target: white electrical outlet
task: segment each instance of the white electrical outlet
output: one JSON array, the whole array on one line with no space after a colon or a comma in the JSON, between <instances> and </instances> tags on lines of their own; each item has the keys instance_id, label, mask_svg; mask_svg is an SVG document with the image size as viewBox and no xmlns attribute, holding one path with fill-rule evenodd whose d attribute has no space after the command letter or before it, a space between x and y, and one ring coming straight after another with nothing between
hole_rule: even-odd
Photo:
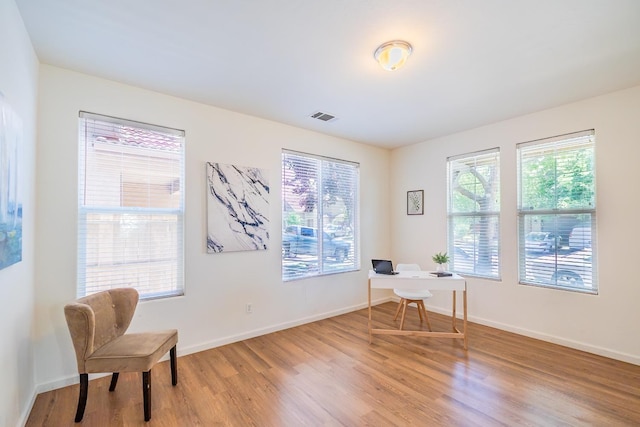
<instances>
[{"instance_id":1,"label":"white electrical outlet","mask_svg":"<svg viewBox=\"0 0 640 427\"><path fill-rule=\"evenodd\" d=\"M247 303L246 306L246 313L252 313L252 305L251 303Z\"/></svg>"}]
</instances>

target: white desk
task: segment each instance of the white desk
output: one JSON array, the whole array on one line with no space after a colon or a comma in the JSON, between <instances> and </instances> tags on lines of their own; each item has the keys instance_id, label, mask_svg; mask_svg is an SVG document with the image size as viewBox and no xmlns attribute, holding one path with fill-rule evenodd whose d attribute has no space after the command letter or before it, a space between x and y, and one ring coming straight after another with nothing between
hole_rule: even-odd
<instances>
[{"instance_id":1,"label":"white desk","mask_svg":"<svg viewBox=\"0 0 640 427\"><path fill-rule=\"evenodd\" d=\"M402 271L395 275L387 275L377 274L370 269L368 279L368 308L369 312L368 327L371 344L373 334L406 335L462 339L465 351L467 347L467 299L466 282L464 278L456 274L448 277L437 277L432 275L427 271ZM373 329L372 324L371 289L390 289L396 288L409 290L424 289L439 291L452 291L453 297L452 320L452 332L438 332L394 329ZM456 308L456 291L463 291L463 328L461 332L457 327Z\"/></svg>"}]
</instances>

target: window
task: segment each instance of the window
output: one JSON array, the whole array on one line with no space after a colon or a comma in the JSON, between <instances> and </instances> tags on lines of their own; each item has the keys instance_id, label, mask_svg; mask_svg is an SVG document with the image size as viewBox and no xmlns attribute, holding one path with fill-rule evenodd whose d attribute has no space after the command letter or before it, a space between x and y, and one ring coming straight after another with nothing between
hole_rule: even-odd
<instances>
[{"instance_id":1,"label":"window","mask_svg":"<svg viewBox=\"0 0 640 427\"><path fill-rule=\"evenodd\" d=\"M519 283L590 293L597 293L595 252L596 220L594 159L595 139L594 130L519 144L517 148L518 158L519 264Z\"/></svg>"},{"instance_id":2,"label":"window","mask_svg":"<svg viewBox=\"0 0 640 427\"><path fill-rule=\"evenodd\" d=\"M79 128L79 192L78 215L78 295L83 296L104 290L121 287L135 287L145 299L183 294L184 140L184 132L141 123L81 112Z\"/></svg>"},{"instance_id":3,"label":"window","mask_svg":"<svg viewBox=\"0 0 640 427\"><path fill-rule=\"evenodd\" d=\"M282 277L285 281L320 275L351 271L359 269L358 243L358 206L359 164L323 157L287 151L282 152Z\"/></svg>"},{"instance_id":4,"label":"window","mask_svg":"<svg viewBox=\"0 0 640 427\"><path fill-rule=\"evenodd\" d=\"M450 257L450 269L462 274L496 279L500 279L500 199L499 148L447 158L448 180L448 253Z\"/></svg>"}]
</instances>

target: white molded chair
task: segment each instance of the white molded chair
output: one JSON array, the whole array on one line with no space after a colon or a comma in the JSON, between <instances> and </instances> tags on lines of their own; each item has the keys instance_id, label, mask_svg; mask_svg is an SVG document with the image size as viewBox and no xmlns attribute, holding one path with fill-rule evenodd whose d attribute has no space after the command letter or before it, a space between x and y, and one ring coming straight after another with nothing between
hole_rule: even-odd
<instances>
[{"instance_id":1,"label":"white molded chair","mask_svg":"<svg viewBox=\"0 0 640 427\"><path fill-rule=\"evenodd\" d=\"M432 297L432 294L427 290L412 290L394 289L394 293L401 299L394 318L394 322L397 318L402 308L402 315L399 330L403 329L407 306L412 303L416 304L421 321L426 320L429 331L431 331L431 327L427 313L424 304L425 299ZM420 271L421 269L418 264L398 264L396 267L396 271Z\"/></svg>"}]
</instances>

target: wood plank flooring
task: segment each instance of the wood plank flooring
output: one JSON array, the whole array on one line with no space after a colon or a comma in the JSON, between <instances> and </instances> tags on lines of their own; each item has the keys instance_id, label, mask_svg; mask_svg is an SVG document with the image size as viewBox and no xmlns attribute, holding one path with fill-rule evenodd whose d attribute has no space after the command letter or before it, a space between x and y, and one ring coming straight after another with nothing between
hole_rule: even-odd
<instances>
[{"instance_id":1,"label":"wood plank flooring","mask_svg":"<svg viewBox=\"0 0 640 427\"><path fill-rule=\"evenodd\" d=\"M369 345L366 309L178 358L179 383L172 388L168 361L161 363L152 370L152 420L144 423L140 374L121 374L116 392L108 393L109 376L90 381L87 406L83 422L76 425L93 426L481 426L640 426L640 367L475 324L469 324L469 350L465 353L459 340L378 335ZM78 384L38 395L26 426L72 426L77 402ZM386 303L374 308L376 327L393 325L396 303ZM450 317L429 313L433 330L450 330ZM408 310L405 328L426 328L419 320L416 308Z\"/></svg>"}]
</instances>

